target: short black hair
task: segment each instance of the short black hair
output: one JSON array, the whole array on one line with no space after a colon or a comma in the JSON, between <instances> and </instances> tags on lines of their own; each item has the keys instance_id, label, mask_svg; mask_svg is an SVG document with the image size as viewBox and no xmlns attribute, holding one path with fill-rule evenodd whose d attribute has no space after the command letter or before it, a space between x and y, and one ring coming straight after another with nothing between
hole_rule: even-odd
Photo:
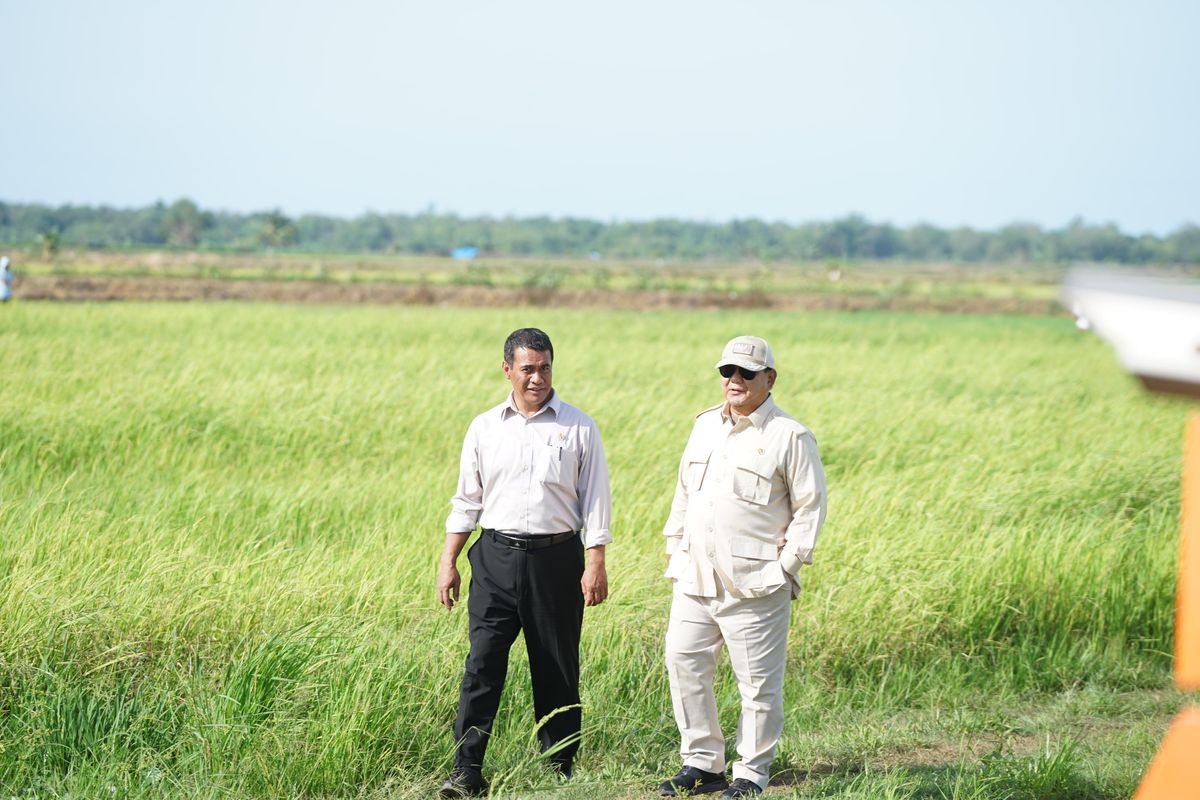
<instances>
[{"instance_id":1,"label":"short black hair","mask_svg":"<svg viewBox=\"0 0 1200 800\"><path fill-rule=\"evenodd\" d=\"M536 328L524 328L513 331L507 338L504 347L504 361L511 365L513 361L515 350L521 348L542 352L549 352L551 364L553 363L554 355L553 346L550 339L546 333Z\"/></svg>"}]
</instances>

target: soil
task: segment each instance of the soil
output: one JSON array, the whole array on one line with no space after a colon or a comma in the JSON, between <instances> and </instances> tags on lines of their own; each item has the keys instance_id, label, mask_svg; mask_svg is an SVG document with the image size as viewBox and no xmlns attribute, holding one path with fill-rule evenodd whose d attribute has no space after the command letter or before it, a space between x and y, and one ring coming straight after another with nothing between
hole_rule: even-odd
<instances>
[{"instance_id":1,"label":"soil","mask_svg":"<svg viewBox=\"0 0 1200 800\"><path fill-rule=\"evenodd\" d=\"M1042 315L1061 312L1053 301L1006 298L956 298L934 299L920 296L855 294L674 291L414 285L390 283L339 283L319 281L274 281L144 277L22 276L14 287L14 297L24 300L88 301L187 301L210 300L332 304L408 305L472 307L489 306L542 306L644 310L681 309L711 310L722 309L827 310L854 311L893 310L954 313L998 313Z\"/></svg>"}]
</instances>

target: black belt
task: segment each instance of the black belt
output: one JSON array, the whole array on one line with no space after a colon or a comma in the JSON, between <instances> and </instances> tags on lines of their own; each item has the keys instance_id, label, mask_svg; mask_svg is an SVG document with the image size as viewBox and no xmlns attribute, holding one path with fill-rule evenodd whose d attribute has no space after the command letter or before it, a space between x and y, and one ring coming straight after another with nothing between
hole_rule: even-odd
<instances>
[{"instance_id":1,"label":"black belt","mask_svg":"<svg viewBox=\"0 0 1200 800\"><path fill-rule=\"evenodd\" d=\"M562 543L574 537L578 536L578 532L574 531L545 535L533 535L525 537L517 537L504 534L491 529L483 529L482 533L490 537L500 544L516 550L535 550Z\"/></svg>"}]
</instances>

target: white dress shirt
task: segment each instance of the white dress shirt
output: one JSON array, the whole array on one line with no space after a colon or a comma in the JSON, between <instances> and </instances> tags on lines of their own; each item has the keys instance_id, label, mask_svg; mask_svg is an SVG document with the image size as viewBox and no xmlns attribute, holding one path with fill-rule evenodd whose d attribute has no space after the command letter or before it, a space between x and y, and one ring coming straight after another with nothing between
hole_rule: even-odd
<instances>
[{"instance_id":1,"label":"white dress shirt","mask_svg":"<svg viewBox=\"0 0 1200 800\"><path fill-rule=\"evenodd\" d=\"M611 498L607 466L599 430L589 415L561 401L554 391L547 404L527 418L516 409L511 393L507 401L476 417L469 426L463 445L457 488L446 524L447 533L469 533L479 526L515 536L548 534L584 530L586 548L610 543Z\"/></svg>"},{"instance_id":2,"label":"white dress shirt","mask_svg":"<svg viewBox=\"0 0 1200 800\"><path fill-rule=\"evenodd\" d=\"M826 486L815 440L807 428L781 410L770 396L749 417L732 416L724 404L699 413L682 458L671 512L663 529L671 559L666 573L686 593L700 597L716 597L718 584L733 597L764 597L790 581L794 597L798 594L800 565L809 563L826 511Z\"/></svg>"}]
</instances>

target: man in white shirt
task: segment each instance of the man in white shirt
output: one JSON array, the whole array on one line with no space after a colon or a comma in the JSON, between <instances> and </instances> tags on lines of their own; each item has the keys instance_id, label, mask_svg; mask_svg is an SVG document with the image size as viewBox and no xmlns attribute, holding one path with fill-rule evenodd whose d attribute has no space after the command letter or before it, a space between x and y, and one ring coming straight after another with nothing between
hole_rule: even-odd
<instances>
[{"instance_id":1,"label":"man in white shirt","mask_svg":"<svg viewBox=\"0 0 1200 800\"><path fill-rule=\"evenodd\" d=\"M547 335L534 327L516 330L506 339L502 369L513 390L506 401L473 419L465 438L438 579L438 600L449 610L458 601L461 580L456 559L478 524L483 533L467 553L473 571L468 597L470 651L466 660L454 735L457 745L454 769L440 791L443 797L475 796L487 791L481 767L506 675L509 650L519 631L523 631L528 653L540 745L552 765L563 777L570 777L580 736L579 645L584 606L599 605L609 594L603 553L610 538L611 501L607 467L598 427L588 415L561 401L552 387L553 347Z\"/></svg>"},{"instance_id":2,"label":"man in white shirt","mask_svg":"<svg viewBox=\"0 0 1200 800\"><path fill-rule=\"evenodd\" d=\"M8 256L4 256L0 258L0 302L9 301L12 296L12 290L13 274L10 268L10 260Z\"/></svg>"},{"instance_id":3,"label":"man in white shirt","mask_svg":"<svg viewBox=\"0 0 1200 800\"><path fill-rule=\"evenodd\" d=\"M809 563L826 510L825 478L814 438L807 428L777 407L770 394L777 377L771 348L761 337L741 336L728 342L717 365L726 402L699 413L682 458L671 512L664 528L669 557L666 575L673 581L673 599L666 640L666 657L674 713L681 736L682 771L660 785L661 795L723 793L721 797L748 797L762 793L783 727L782 695L790 601L798 596L800 566ZM719 725L713 685L717 654L726 645L742 701L732 785L725 778L725 740Z\"/></svg>"}]
</instances>

